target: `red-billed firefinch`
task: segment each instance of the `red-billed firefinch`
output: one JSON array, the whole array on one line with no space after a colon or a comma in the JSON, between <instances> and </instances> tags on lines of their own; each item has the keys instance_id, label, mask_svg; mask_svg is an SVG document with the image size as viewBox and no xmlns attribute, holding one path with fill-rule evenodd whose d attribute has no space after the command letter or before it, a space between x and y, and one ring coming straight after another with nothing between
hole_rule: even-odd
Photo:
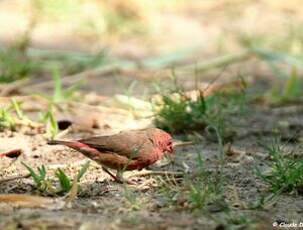
<instances>
[{"instance_id":1,"label":"red-billed firefinch","mask_svg":"<svg viewBox=\"0 0 303 230\"><path fill-rule=\"evenodd\" d=\"M137 169L139 170L152 164L163 157L165 152L169 153L173 153L173 147L172 138L170 134L162 130L155 128L150 128L141 130L122 131L118 134L107 136L97 136L75 141L70 141L52 140L47 143L51 145L61 144L77 150L86 156L102 165L105 172L106 172L118 182L123 182L122 172L126 170L133 170ZM116 169L117 171L116 176L111 173L107 168Z\"/></svg>"}]
</instances>

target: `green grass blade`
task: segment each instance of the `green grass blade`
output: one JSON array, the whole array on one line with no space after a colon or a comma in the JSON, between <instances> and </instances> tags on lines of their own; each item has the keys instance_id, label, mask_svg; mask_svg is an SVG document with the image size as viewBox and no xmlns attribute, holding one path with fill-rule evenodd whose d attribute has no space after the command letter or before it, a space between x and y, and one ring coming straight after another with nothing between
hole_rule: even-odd
<instances>
[{"instance_id":1,"label":"green grass blade","mask_svg":"<svg viewBox=\"0 0 303 230\"><path fill-rule=\"evenodd\" d=\"M12 98L11 100L12 104L13 107L16 112L19 119L23 119L24 117L24 115L20 107L20 104L14 99L16 98Z\"/></svg>"},{"instance_id":2,"label":"green grass blade","mask_svg":"<svg viewBox=\"0 0 303 230\"><path fill-rule=\"evenodd\" d=\"M87 161L82 167L78 173L77 180L78 178L78 181L81 179L88 169L90 164L90 161Z\"/></svg>"},{"instance_id":3,"label":"green grass blade","mask_svg":"<svg viewBox=\"0 0 303 230\"><path fill-rule=\"evenodd\" d=\"M41 179L35 172L32 168L23 162L21 162L23 166L25 166L27 170L28 170L30 174L37 186L38 188L41 184Z\"/></svg>"},{"instance_id":4,"label":"green grass blade","mask_svg":"<svg viewBox=\"0 0 303 230\"><path fill-rule=\"evenodd\" d=\"M63 96L62 87L61 77L58 69L54 67L52 77L53 77L54 83L54 88L53 101L55 102L59 102L63 100Z\"/></svg>"},{"instance_id":5,"label":"green grass blade","mask_svg":"<svg viewBox=\"0 0 303 230\"><path fill-rule=\"evenodd\" d=\"M60 169L58 169L55 174L56 176L59 180L61 191L68 192L71 188L71 182L70 178L66 175L64 171Z\"/></svg>"}]
</instances>

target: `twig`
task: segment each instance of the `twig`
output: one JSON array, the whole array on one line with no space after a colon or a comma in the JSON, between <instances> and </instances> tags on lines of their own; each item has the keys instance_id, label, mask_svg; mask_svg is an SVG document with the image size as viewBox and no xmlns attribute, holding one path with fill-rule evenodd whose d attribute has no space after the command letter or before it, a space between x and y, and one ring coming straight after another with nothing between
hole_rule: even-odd
<instances>
[{"instance_id":1,"label":"twig","mask_svg":"<svg viewBox=\"0 0 303 230\"><path fill-rule=\"evenodd\" d=\"M48 87L52 87L54 83L53 84L53 80L49 80L51 81L45 81L34 84L33 83L29 85L23 87L25 88L22 88L26 91L27 88L29 92L30 91L34 89ZM69 77L71 76L62 77L61 81L63 83L61 84L68 85L75 84L75 83L80 81L84 79L83 78L82 76Z\"/></svg>"},{"instance_id":2,"label":"twig","mask_svg":"<svg viewBox=\"0 0 303 230\"><path fill-rule=\"evenodd\" d=\"M41 49L30 47L27 49L27 53L31 58L44 59L51 59L49 58L57 59L61 57L65 58L78 60L81 59L89 59L95 56L92 54L84 52L67 50L59 49Z\"/></svg>"},{"instance_id":3,"label":"twig","mask_svg":"<svg viewBox=\"0 0 303 230\"><path fill-rule=\"evenodd\" d=\"M180 147L190 145L196 144L192 141L186 141L184 142L174 142L173 145L174 149L176 147Z\"/></svg>"},{"instance_id":4,"label":"twig","mask_svg":"<svg viewBox=\"0 0 303 230\"><path fill-rule=\"evenodd\" d=\"M8 96L14 91L20 89L25 85L28 83L28 79L22 79L8 84L6 84L0 87L0 97Z\"/></svg>"},{"instance_id":5,"label":"twig","mask_svg":"<svg viewBox=\"0 0 303 230\"><path fill-rule=\"evenodd\" d=\"M24 194L0 194L0 202L10 203L19 207L34 208L39 208L54 209L58 210L63 208L64 202L60 199L56 199L39 196L35 196Z\"/></svg>"},{"instance_id":6,"label":"twig","mask_svg":"<svg viewBox=\"0 0 303 230\"><path fill-rule=\"evenodd\" d=\"M94 69L86 70L82 72L72 75L62 77L61 80L62 84L65 85L69 85L74 84L78 82L88 78L92 76L101 76L109 74L114 72L119 71L119 67L116 65L109 65L107 66L101 67ZM53 80L49 80L51 81L46 81L39 83L26 86L27 89L28 87L28 90L32 90L33 88L37 89L38 88L42 88L46 87L53 86Z\"/></svg>"},{"instance_id":7,"label":"twig","mask_svg":"<svg viewBox=\"0 0 303 230\"><path fill-rule=\"evenodd\" d=\"M47 105L49 104L49 100L44 97L43 97L39 95L35 94L36 95L23 95L17 96L19 95L13 96L15 97L13 98L19 102L32 102L34 100L44 104ZM5 97L0 96L0 103L3 104L11 104L11 100L12 98L8 96L3 96Z\"/></svg>"},{"instance_id":8,"label":"twig","mask_svg":"<svg viewBox=\"0 0 303 230\"><path fill-rule=\"evenodd\" d=\"M33 121L32 121L28 119L24 119L14 118L14 123L15 125L26 126L33 128L39 128L44 126L43 124Z\"/></svg>"},{"instance_id":9,"label":"twig","mask_svg":"<svg viewBox=\"0 0 303 230\"><path fill-rule=\"evenodd\" d=\"M207 92L210 87L221 77L227 66L228 65L223 66L223 68L216 77L215 75L215 78L208 84L207 85L202 91L203 93Z\"/></svg>"},{"instance_id":10,"label":"twig","mask_svg":"<svg viewBox=\"0 0 303 230\"><path fill-rule=\"evenodd\" d=\"M66 168L71 167L69 168L77 167L81 166L87 162L87 157L86 159L75 161L77 162L74 162L66 164L54 164L47 166L47 169L54 170L60 168ZM94 161L91 162L94 163ZM96 165L98 165L97 162Z\"/></svg>"},{"instance_id":11,"label":"twig","mask_svg":"<svg viewBox=\"0 0 303 230\"><path fill-rule=\"evenodd\" d=\"M156 180L152 179L149 179L145 180L142 184L138 185L140 186L136 185L137 190L141 190L144 189L142 190L146 189L146 186L150 185Z\"/></svg>"},{"instance_id":12,"label":"twig","mask_svg":"<svg viewBox=\"0 0 303 230\"><path fill-rule=\"evenodd\" d=\"M184 66L181 67L180 70L185 70L198 69L196 70L200 72L209 70L217 68L238 62L246 60L251 57L255 55L254 54L251 50L245 50L240 53L236 54L230 54L222 56L212 59L203 62L199 64L191 64Z\"/></svg>"},{"instance_id":13,"label":"twig","mask_svg":"<svg viewBox=\"0 0 303 230\"><path fill-rule=\"evenodd\" d=\"M72 187L66 200L65 201L65 206L70 208L71 207L71 203L76 199L78 191L78 177L77 173L74 177Z\"/></svg>"},{"instance_id":14,"label":"twig","mask_svg":"<svg viewBox=\"0 0 303 230\"><path fill-rule=\"evenodd\" d=\"M27 174L25 175L8 177L0 180L0 184L3 183L15 180L22 179L30 177L30 174Z\"/></svg>"},{"instance_id":15,"label":"twig","mask_svg":"<svg viewBox=\"0 0 303 230\"><path fill-rule=\"evenodd\" d=\"M175 176L182 176L185 174L181 172L167 171L142 171L144 172L139 172L131 175L129 176L128 177L128 178L137 177L141 177L153 175L168 176L168 175Z\"/></svg>"}]
</instances>

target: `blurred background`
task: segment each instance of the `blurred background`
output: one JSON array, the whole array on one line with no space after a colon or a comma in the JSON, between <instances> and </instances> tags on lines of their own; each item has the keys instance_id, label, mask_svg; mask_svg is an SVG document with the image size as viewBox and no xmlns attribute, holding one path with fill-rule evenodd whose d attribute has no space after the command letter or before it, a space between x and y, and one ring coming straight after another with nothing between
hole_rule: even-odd
<instances>
[{"instance_id":1,"label":"blurred background","mask_svg":"<svg viewBox=\"0 0 303 230\"><path fill-rule=\"evenodd\" d=\"M151 90L149 79L155 79L170 75L171 69L174 68L177 76L184 80L184 86L190 88L194 86L194 77L206 78L217 76L220 72L229 77L243 75L249 83L258 78L274 80L277 82L274 91L280 93L286 91L281 85L292 75L297 87L299 82L297 76L302 65L303 33L302 14L299 0L284 1L268 0L161 0L114 0L110 1L90 0L1 0L0 5L0 83L8 83L27 78L28 83L20 91L29 92L28 84L33 92L52 88L47 82L51 80L55 68L64 79L62 83L69 85L85 80L81 88L89 92L95 91L100 94L111 95L135 88L132 93L141 95ZM298 96L299 89L292 89L297 92L294 97ZM1 95L14 93L12 90Z\"/></svg>"}]
</instances>

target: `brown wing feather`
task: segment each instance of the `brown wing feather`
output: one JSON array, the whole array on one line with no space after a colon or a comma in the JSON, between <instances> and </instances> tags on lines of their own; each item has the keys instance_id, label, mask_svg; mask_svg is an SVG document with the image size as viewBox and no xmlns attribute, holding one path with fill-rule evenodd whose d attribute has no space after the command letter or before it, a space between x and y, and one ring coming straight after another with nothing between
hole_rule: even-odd
<instances>
[{"instance_id":1,"label":"brown wing feather","mask_svg":"<svg viewBox=\"0 0 303 230\"><path fill-rule=\"evenodd\" d=\"M118 153L116 154L127 157L129 159L138 159L147 157L150 151L153 147L153 142L143 130L129 131L121 132L115 135L107 136L97 136L85 139L79 140L81 142L99 150L99 151L103 153L110 152Z\"/></svg>"},{"instance_id":2,"label":"brown wing feather","mask_svg":"<svg viewBox=\"0 0 303 230\"><path fill-rule=\"evenodd\" d=\"M91 157L92 160L94 160L102 165L106 166L106 167L118 170L128 170L141 169L149 165L154 163L157 159L143 159L145 160L139 159L130 159L124 156L111 152L106 153L108 154L102 154L97 157Z\"/></svg>"}]
</instances>

